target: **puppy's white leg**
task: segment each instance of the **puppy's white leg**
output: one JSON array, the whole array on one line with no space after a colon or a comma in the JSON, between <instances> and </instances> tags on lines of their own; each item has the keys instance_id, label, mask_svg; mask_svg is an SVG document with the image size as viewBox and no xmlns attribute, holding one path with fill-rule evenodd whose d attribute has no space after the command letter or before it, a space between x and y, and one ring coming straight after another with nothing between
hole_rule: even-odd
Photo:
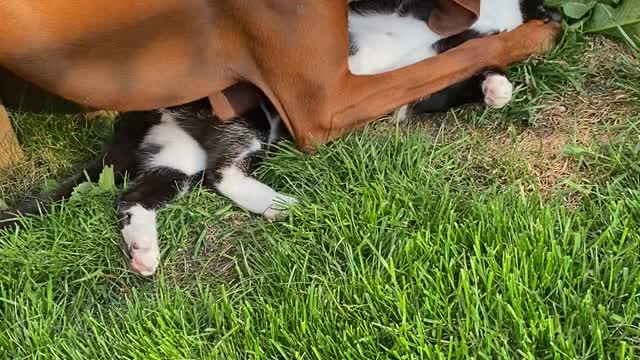
<instances>
[{"instance_id":1,"label":"puppy's white leg","mask_svg":"<svg viewBox=\"0 0 640 360\"><path fill-rule=\"evenodd\" d=\"M482 90L485 96L485 103L492 108L499 109L507 105L512 98L513 86L505 75L494 73L488 75L482 83Z\"/></svg>"},{"instance_id":2,"label":"puppy's white leg","mask_svg":"<svg viewBox=\"0 0 640 360\"><path fill-rule=\"evenodd\" d=\"M253 213L260 214L270 219L274 219L286 214L286 209L288 205L296 204L297 200L290 196L278 193L270 187L247 175L238 166L232 165L225 168L220 171L220 181L215 186L218 191L244 209Z\"/></svg>"}]
</instances>

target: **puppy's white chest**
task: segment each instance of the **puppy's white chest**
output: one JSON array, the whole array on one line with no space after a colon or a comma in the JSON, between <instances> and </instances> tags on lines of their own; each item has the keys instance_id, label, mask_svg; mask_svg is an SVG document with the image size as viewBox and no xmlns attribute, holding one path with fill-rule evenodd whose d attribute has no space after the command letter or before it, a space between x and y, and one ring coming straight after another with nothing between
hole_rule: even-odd
<instances>
[{"instance_id":1,"label":"puppy's white chest","mask_svg":"<svg viewBox=\"0 0 640 360\"><path fill-rule=\"evenodd\" d=\"M367 15L349 14L349 30L351 34L352 42L357 48L357 53L349 57L349 69L353 74L362 75L376 74L393 70L416 63L426 58L436 55L432 45L443 37L431 32L424 22L410 17L402 17L396 14L383 14Z\"/></svg>"}]
</instances>

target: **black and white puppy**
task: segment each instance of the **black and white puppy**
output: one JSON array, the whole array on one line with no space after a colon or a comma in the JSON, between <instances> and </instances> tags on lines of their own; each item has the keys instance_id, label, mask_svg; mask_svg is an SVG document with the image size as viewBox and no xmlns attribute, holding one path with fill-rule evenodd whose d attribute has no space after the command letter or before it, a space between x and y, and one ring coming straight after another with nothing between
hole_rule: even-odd
<instances>
[{"instance_id":1,"label":"black and white puppy","mask_svg":"<svg viewBox=\"0 0 640 360\"><path fill-rule=\"evenodd\" d=\"M296 202L296 198L280 193L250 175L267 144L287 135L282 123L274 108L266 102L233 121L223 122L214 115L207 98L191 103L166 109L123 113L116 125L113 139L102 154L55 190L21 202L13 209L0 213L0 228L17 225L15 214L37 214L46 210L46 204L70 197L75 187L86 180L97 181L105 165L113 165L117 183L122 183L127 176L131 181L116 203L123 240L130 257L131 269L147 277L155 272L160 260L160 252L156 222L156 212L176 197L187 192L193 185L203 180L204 185L233 201L238 206L248 211L272 219L284 214L287 206Z\"/></svg>"},{"instance_id":2,"label":"black and white puppy","mask_svg":"<svg viewBox=\"0 0 640 360\"><path fill-rule=\"evenodd\" d=\"M544 0L482 0L479 19L470 29L460 34L445 38L432 31L425 25L436 3L432 0L361 0L350 3L349 28L351 44L349 66L352 73L359 75L375 74L393 70L413 64L451 49L470 39L488 36L499 32L512 30L527 21L534 19L550 20L557 15L546 11L543 5ZM394 117L396 121L406 120L411 113L438 112L467 103L482 102L493 108L503 108L512 98L513 86L502 71L494 69L488 69L468 80L445 89L409 106L404 106L396 112Z\"/></svg>"}]
</instances>

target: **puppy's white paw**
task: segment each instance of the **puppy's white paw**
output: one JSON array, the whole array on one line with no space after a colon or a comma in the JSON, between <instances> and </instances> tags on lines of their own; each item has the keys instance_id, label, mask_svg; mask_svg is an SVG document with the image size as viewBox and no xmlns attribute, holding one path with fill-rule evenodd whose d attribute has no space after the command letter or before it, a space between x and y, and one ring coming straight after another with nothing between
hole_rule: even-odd
<instances>
[{"instance_id":1,"label":"puppy's white paw","mask_svg":"<svg viewBox=\"0 0 640 360\"><path fill-rule=\"evenodd\" d=\"M147 277L153 275L156 271L160 261L160 254L159 250L156 245L156 247L137 249L136 250L133 246L130 250L130 257L131 255L130 265L131 269L141 275Z\"/></svg>"},{"instance_id":2,"label":"puppy's white paw","mask_svg":"<svg viewBox=\"0 0 640 360\"><path fill-rule=\"evenodd\" d=\"M160 262L160 253L159 249L156 225L156 216L155 211L146 209L138 204L123 211L128 217L128 223L122 227L122 232L123 238L129 252L131 269L143 276L150 276L154 274Z\"/></svg>"},{"instance_id":3,"label":"puppy's white paw","mask_svg":"<svg viewBox=\"0 0 640 360\"><path fill-rule=\"evenodd\" d=\"M485 96L485 103L492 108L499 109L507 105L512 98L513 90L513 85L504 75L498 74L488 75L482 84L482 89Z\"/></svg>"},{"instance_id":4,"label":"puppy's white paw","mask_svg":"<svg viewBox=\"0 0 640 360\"><path fill-rule=\"evenodd\" d=\"M264 216L269 219L274 220L282 218L286 216L288 212L288 207L297 204L297 199L291 196L286 195L278 193L274 198L271 205L263 213Z\"/></svg>"}]
</instances>

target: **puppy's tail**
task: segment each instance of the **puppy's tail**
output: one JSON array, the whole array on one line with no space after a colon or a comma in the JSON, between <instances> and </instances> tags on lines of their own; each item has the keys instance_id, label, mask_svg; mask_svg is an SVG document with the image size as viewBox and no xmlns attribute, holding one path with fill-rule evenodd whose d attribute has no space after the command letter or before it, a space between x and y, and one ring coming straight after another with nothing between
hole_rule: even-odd
<instances>
[{"instance_id":1,"label":"puppy's tail","mask_svg":"<svg viewBox=\"0 0 640 360\"><path fill-rule=\"evenodd\" d=\"M13 209L5 210L0 212L0 229L6 228L19 225L19 220L15 217L18 215L33 215L47 213L48 205L69 198L72 194L76 186L86 181L94 182L98 180L103 169L104 165L109 165L106 160L110 157L105 153L98 158L86 165L83 170L77 173L65 181L55 189L21 201Z\"/></svg>"},{"instance_id":2,"label":"puppy's tail","mask_svg":"<svg viewBox=\"0 0 640 360\"><path fill-rule=\"evenodd\" d=\"M86 181L97 182L105 166L113 166L115 180L116 184L122 184L126 176L135 177L139 166L137 154L139 145L151 127L159 122L159 113L155 111L144 111L142 112L129 112L121 115L120 119L115 126L113 139L103 152L94 160L86 165L84 169L65 181L53 191L46 192L32 198L24 200L11 209L4 211L0 211L0 229L20 225L20 221L15 217L19 215L45 214L50 204L69 198L72 194L76 186Z\"/></svg>"}]
</instances>

